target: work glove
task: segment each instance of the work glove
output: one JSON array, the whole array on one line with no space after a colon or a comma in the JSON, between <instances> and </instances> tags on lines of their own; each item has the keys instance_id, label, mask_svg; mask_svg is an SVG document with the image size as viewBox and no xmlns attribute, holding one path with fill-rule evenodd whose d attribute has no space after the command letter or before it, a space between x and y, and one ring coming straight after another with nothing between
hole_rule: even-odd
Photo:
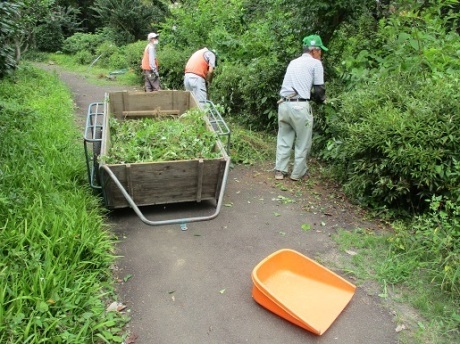
<instances>
[{"instance_id":1,"label":"work glove","mask_svg":"<svg viewBox=\"0 0 460 344\"><path fill-rule=\"evenodd\" d=\"M156 81L159 77L159 73L157 72L153 72L149 74L149 79L152 81Z\"/></svg>"}]
</instances>

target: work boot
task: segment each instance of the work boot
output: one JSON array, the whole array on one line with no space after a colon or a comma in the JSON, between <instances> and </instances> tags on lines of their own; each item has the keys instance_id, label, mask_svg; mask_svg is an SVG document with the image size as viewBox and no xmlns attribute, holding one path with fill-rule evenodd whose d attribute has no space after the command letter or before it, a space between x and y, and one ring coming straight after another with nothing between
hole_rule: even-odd
<instances>
[{"instance_id":1,"label":"work boot","mask_svg":"<svg viewBox=\"0 0 460 344\"><path fill-rule=\"evenodd\" d=\"M299 177L295 177L291 175L290 178L293 181L298 181L307 179L308 175L306 172L303 176Z\"/></svg>"},{"instance_id":2,"label":"work boot","mask_svg":"<svg viewBox=\"0 0 460 344\"><path fill-rule=\"evenodd\" d=\"M275 179L278 180L283 180L285 176L285 173L281 172L283 171L276 170L275 173Z\"/></svg>"}]
</instances>

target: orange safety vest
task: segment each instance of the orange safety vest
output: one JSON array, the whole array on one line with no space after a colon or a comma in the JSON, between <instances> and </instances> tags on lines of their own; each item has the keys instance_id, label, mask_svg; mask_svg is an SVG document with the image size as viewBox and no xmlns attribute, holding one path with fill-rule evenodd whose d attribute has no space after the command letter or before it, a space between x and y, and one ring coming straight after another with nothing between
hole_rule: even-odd
<instances>
[{"instance_id":1,"label":"orange safety vest","mask_svg":"<svg viewBox=\"0 0 460 344\"><path fill-rule=\"evenodd\" d=\"M185 68L185 73L191 73L195 74L204 78L206 78L207 73L209 68L208 62L204 59L204 53L208 50L205 48L202 49L197 51L193 54L192 55L188 61Z\"/></svg>"},{"instance_id":2,"label":"orange safety vest","mask_svg":"<svg viewBox=\"0 0 460 344\"><path fill-rule=\"evenodd\" d=\"M148 45L147 45L144 51L142 62L142 69L145 70L151 70L150 64L149 62L149 58ZM155 65L158 72L158 66L159 68L158 61L155 57Z\"/></svg>"}]
</instances>

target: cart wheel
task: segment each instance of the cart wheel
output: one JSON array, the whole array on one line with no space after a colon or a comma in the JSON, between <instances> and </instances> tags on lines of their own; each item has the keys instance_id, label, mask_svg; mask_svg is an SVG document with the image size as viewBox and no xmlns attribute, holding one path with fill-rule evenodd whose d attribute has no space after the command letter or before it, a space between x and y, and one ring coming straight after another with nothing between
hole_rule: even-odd
<instances>
[{"instance_id":1,"label":"cart wheel","mask_svg":"<svg viewBox=\"0 0 460 344\"><path fill-rule=\"evenodd\" d=\"M95 181L100 185L99 164L98 159L100 155L101 151L101 141L95 141L93 145L93 165L95 177ZM102 137L102 128L98 127L97 127L95 131L95 135L94 139L101 139Z\"/></svg>"}]
</instances>

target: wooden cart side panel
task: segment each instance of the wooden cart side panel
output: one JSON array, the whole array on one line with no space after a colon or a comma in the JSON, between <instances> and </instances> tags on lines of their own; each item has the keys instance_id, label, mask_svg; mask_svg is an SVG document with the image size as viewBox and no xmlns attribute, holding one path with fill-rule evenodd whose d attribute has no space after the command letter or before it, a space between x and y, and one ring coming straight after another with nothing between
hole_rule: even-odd
<instances>
[{"instance_id":1,"label":"wooden cart side panel","mask_svg":"<svg viewBox=\"0 0 460 344\"><path fill-rule=\"evenodd\" d=\"M159 112L176 110L180 115L192 108L197 107L197 104L190 92L182 91L173 91L143 92L129 92L125 91L119 92L114 92L109 94L108 108L109 114L114 116L118 119L124 119L123 112L131 112L150 111L148 112L157 111Z\"/></svg>"},{"instance_id":2,"label":"wooden cart side panel","mask_svg":"<svg viewBox=\"0 0 460 344\"><path fill-rule=\"evenodd\" d=\"M148 205L174 203L207 200L216 200L222 181L226 159L213 159L211 160L199 160L146 163L140 163L125 165L108 165L138 206ZM103 173L103 180L106 203L109 208L118 208L130 206L117 186L106 173Z\"/></svg>"},{"instance_id":3,"label":"wooden cart side panel","mask_svg":"<svg viewBox=\"0 0 460 344\"><path fill-rule=\"evenodd\" d=\"M217 183L217 187L215 191L215 199L217 200L219 199L219 195L223 186L224 180L224 176L227 163L228 164L230 164L230 158L228 157L224 158L226 159L222 159L218 167L217 178L218 178Z\"/></svg>"}]
</instances>

